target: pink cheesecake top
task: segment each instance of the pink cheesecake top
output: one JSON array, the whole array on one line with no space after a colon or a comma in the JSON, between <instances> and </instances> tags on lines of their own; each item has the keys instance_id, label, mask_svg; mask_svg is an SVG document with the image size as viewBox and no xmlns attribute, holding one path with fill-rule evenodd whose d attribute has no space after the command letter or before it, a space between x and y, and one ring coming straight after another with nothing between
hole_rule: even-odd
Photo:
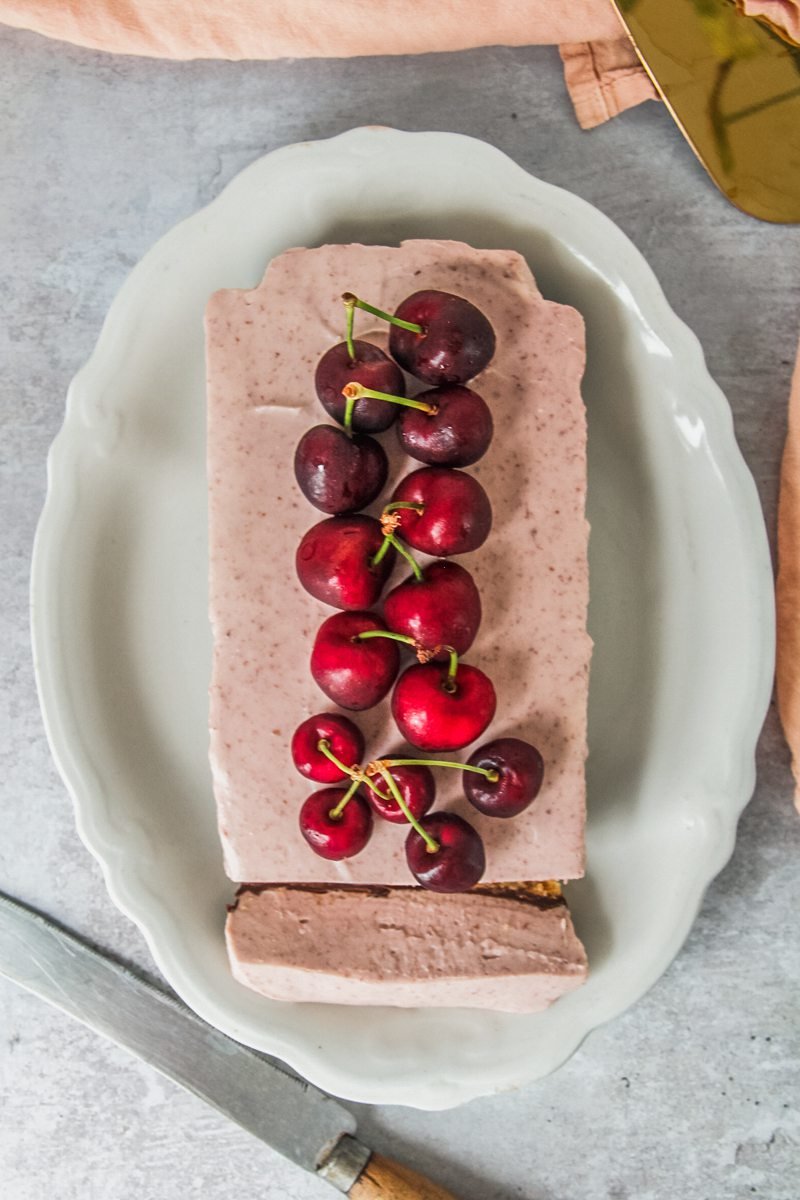
<instances>
[{"instance_id":1,"label":"pink cheesecake top","mask_svg":"<svg viewBox=\"0 0 800 1200\"><path fill-rule=\"evenodd\" d=\"M210 599L214 646L210 720L212 771L227 873L237 881L409 884L403 829L377 820L371 841L360 855L336 864L314 856L299 832L296 814L314 787L295 773L288 746L295 727L312 713L334 710L309 673L309 654L319 623L333 611L307 594L294 575L294 551L304 532L324 516L302 497L293 475L294 447L308 427L329 420L315 397L313 377L317 360L344 332L342 291L352 291L391 312L412 291L432 287L465 295L489 317L498 339L494 360L470 385L484 396L494 415L495 437L485 457L468 470L481 480L493 504L494 526L484 547L457 560L472 572L482 597L484 622L465 660L481 667L493 679L499 699L495 721L480 741L513 734L540 748L546 764L545 786L532 807L510 821L480 816L463 798L459 772L438 771L436 807L457 810L479 829L487 850L485 882L578 877L584 870L586 711L591 644L585 629L588 597L585 416L579 388L584 365L584 326L576 310L543 300L524 258L512 251L477 250L460 243L419 240L393 248L342 244L288 251L271 263L260 286L251 291L224 290L213 295L207 309L209 487L210 491ZM368 759L403 748L386 701L373 710L352 715L366 736ZM400 477L422 465L401 455L392 429L379 436L392 462L386 497ZM355 335L385 345L385 326L359 312ZM408 575L402 563L389 586Z\"/></svg>"}]
</instances>

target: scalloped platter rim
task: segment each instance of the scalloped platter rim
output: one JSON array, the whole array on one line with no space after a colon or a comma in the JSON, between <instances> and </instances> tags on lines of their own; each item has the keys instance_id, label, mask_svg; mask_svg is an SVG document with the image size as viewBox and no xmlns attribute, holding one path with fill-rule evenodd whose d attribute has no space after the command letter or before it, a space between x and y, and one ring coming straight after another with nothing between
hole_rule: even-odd
<instances>
[{"instance_id":1,"label":"scalloped platter rim","mask_svg":"<svg viewBox=\"0 0 800 1200\"><path fill-rule=\"evenodd\" d=\"M584 200L531 176L495 148L462 135L364 128L274 151L242 171L213 202L164 236L132 271L111 307L94 352L69 389L66 418L48 459L48 494L36 536L30 600L37 681L51 750L73 800L79 833L101 864L112 901L140 927L167 982L200 1016L233 1038L282 1059L318 1085L350 1100L441 1108L530 1082L559 1067L590 1031L632 1005L664 972L689 932L706 888L732 853L738 816L754 790L754 749L770 696L774 650L772 572L758 496L735 441L728 403L707 372L698 341L670 308L648 264L622 232ZM430 236L522 251L546 297L578 307L587 322L588 356L584 391L589 419L590 629L596 644L590 691L588 875L566 892L591 963L589 983L538 1015L524 1016L467 1011L360 1009L272 1003L232 981L224 952L223 923L233 887L223 875L205 747L210 639L207 623L203 307L216 287L254 287L271 257L292 246L351 241L395 244L404 238Z\"/></svg>"}]
</instances>

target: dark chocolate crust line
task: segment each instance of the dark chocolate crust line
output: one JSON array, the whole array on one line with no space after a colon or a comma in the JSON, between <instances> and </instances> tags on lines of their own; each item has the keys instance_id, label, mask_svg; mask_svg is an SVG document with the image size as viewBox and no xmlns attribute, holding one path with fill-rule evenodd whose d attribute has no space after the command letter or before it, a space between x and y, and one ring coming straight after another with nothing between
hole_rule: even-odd
<instances>
[{"instance_id":1,"label":"dark chocolate crust line","mask_svg":"<svg viewBox=\"0 0 800 1200\"><path fill-rule=\"evenodd\" d=\"M413 885L363 885L316 883L241 883L238 888L233 903L228 906L228 912L234 912L241 897L246 894L260 895L264 892L280 890L323 895L335 892L345 892L354 895L362 895L377 900L389 897L394 894L421 891ZM512 884L481 884L470 890L470 895L480 897L484 896L516 903L525 903L546 912L559 907L568 912L567 903L562 895L543 895L534 890L535 884L516 883ZM439 893L426 892L426 899L434 908L439 898Z\"/></svg>"}]
</instances>

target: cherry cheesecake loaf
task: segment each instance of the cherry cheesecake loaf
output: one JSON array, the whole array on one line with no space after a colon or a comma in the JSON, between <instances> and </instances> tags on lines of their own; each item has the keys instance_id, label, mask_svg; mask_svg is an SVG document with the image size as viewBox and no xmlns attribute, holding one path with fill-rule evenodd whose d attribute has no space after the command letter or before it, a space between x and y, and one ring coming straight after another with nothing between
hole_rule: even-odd
<instances>
[{"instance_id":1,"label":"cherry cheesecake loaf","mask_svg":"<svg viewBox=\"0 0 800 1200\"><path fill-rule=\"evenodd\" d=\"M584 873L586 715L591 642L587 633L586 422L580 387L585 358L583 322L576 310L544 300L524 259L512 250L478 250L458 242L415 240L397 246L332 245L288 251L271 262L258 288L216 292L207 307L210 608L214 644L210 704L211 765L226 872L240 886L225 927L232 970L238 981L276 1000L485 1008L534 1012L583 982L588 967L559 885ZM421 293L467 300L488 323L492 338L486 363L464 381L437 378L441 356L418 368L400 344L422 340L426 319L396 337L383 317ZM358 340L390 353L391 392L418 406L398 404L395 425L359 433L357 403L326 413L315 390L320 360L345 338L348 310ZM402 606L392 590L431 571L440 575L468 572L473 584L454 619L454 633L426 646L415 637L393 635ZM368 595L351 579L330 581L312 558L326 538L364 528L369 517L370 570L382 576ZM437 797L429 814L410 824L396 806L387 761L476 764L471 773L433 764ZM356 726L349 763L332 756L328 775L303 768L298 728L323 716ZM477 802L499 779L491 747L537 756L544 770L516 809ZM475 493L483 507L477 535L446 543L424 529L425 503L441 481L462 516ZM444 409L447 387L478 393L485 405L461 412L461 438L483 445L455 459L441 437L418 431L424 416ZM356 643L380 656L392 676L377 703L363 703L330 647ZM452 833L476 870L433 882L427 868ZM429 718L414 709L413 682L440 679L446 707ZM466 651L450 650L468 622L468 606L475 608ZM339 789L316 804L309 797L326 787ZM396 807L392 820L379 815L388 802ZM417 864L407 847L416 838Z\"/></svg>"}]
</instances>

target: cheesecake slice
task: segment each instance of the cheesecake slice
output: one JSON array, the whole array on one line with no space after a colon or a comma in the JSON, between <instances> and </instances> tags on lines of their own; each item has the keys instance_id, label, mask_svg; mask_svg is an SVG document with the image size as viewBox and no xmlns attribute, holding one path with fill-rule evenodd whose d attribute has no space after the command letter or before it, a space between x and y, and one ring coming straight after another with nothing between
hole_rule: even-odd
<instances>
[{"instance_id":1,"label":"cheesecake slice","mask_svg":"<svg viewBox=\"0 0 800 1200\"><path fill-rule=\"evenodd\" d=\"M586 975L586 957L562 897L542 895L524 885L493 891L490 884L459 894L435 894L413 886L383 888L269 885L242 889L231 912L226 932L234 977L255 990L279 1000L314 999L332 1003L427 1007L468 1007L517 1012L538 1011L583 982Z\"/></svg>"},{"instance_id":2,"label":"cheesecake slice","mask_svg":"<svg viewBox=\"0 0 800 1200\"><path fill-rule=\"evenodd\" d=\"M328 420L313 391L314 368L322 353L343 336L342 291L353 291L390 312L415 289L436 288L466 296L489 317L498 339L494 360L470 385L482 394L494 414L495 436L486 456L468 470L482 481L494 508L494 527L484 547L458 559L472 574L483 598L483 624L466 658L491 676L498 694L497 717L481 740L514 735L538 745L546 762L546 786L530 808L510 821L483 817L464 801L459 772L437 772L437 807L458 812L477 827L487 851L484 885L580 877L584 870L586 711L591 644L585 628L588 596L585 422L580 386L584 363L583 323L576 310L544 300L523 257L512 251L474 249L458 242L419 240L396 247L335 245L288 251L273 261L256 290L216 292L207 308L210 597L214 650L210 703L211 761L226 870L244 888L228 918L228 944L236 977L273 998L361 1003L480 1004L500 1009L537 1008L581 980L586 966L563 900L535 904L522 895L490 895L482 887L464 896L439 896L411 886L401 828L378 821L367 849L352 859L331 863L311 853L297 827L298 808L313 787L295 773L289 750L291 735L302 719L332 707L312 680L307 664L315 630L332 610L307 595L294 575L294 551L304 532L323 516L303 498L293 477L293 450L308 426ZM368 758L403 748L386 702L354 718L366 737ZM338 942L343 912L363 936L357 949L324 962L325 929ZM403 456L391 429L380 438L391 459L387 496L398 479L421 464ZM466 913L479 936L448 946L447 927L454 912ZM386 327L359 312L355 335L385 346ZM440 941L413 933L423 913L425 930L441 924ZM515 931L508 947L496 936L503 924Z\"/></svg>"}]
</instances>

